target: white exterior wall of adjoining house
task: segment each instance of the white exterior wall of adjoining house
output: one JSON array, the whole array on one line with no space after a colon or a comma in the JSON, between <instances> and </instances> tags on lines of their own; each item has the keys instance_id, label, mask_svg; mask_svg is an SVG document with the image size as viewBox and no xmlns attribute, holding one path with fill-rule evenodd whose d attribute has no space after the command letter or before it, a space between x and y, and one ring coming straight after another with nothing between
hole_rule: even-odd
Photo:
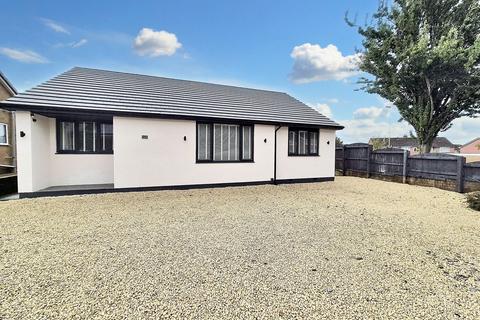
<instances>
[{"instance_id":1,"label":"white exterior wall of adjoining house","mask_svg":"<svg viewBox=\"0 0 480 320\"><path fill-rule=\"evenodd\" d=\"M446 147L438 147L436 148L432 148L432 153L448 153L455 152L455 149L454 148Z\"/></svg>"},{"instance_id":2,"label":"white exterior wall of adjoining house","mask_svg":"<svg viewBox=\"0 0 480 320\"><path fill-rule=\"evenodd\" d=\"M34 123L30 112L17 111L16 116L16 123L18 178L18 184L19 192L34 192L50 186L113 183L113 155L109 154L56 154L56 120L38 115L33 116L36 120ZM25 133L25 137L20 137L21 130Z\"/></svg>"},{"instance_id":3,"label":"white exterior wall of adjoining house","mask_svg":"<svg viewBox=\"0 0 480 320\"><path fill-rule=\"evenodd\" d=\"M274 143L275 125L254 125L254 162L241 163L196 163L196 122L188 120L178 120L114 117L113 121L114 139L114 182L115 188L204 184L254 182L264 182L273 179ZM334 177L335 137L335 131L321 129L319 143L319 156L311 157L288 157L288 127L282 127L277 134L277 179L288 179ZM149 139L142 139L142 135L146 135Z\"/></svg>"},{"instance_id":4,"label":"white exterior wall of adjoining house","mask_svg":"<svg viewBox=\"0 0 480 320\"><path fill-rule=\"evenodd\" d=\"M324 129L320 129L319 136L319 156L288 156L288 127L282 127L277 133L277 179L293 179L316 178L334 177L335 173L335 130Z\"/></svg>"}]
</instances>

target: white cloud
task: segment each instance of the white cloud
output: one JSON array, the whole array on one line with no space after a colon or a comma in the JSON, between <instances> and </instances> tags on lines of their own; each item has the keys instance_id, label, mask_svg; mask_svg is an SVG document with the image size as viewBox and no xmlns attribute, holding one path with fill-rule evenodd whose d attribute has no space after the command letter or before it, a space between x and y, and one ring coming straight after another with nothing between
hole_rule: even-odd
<instances>
[{"instance_id":1,"label":"white cloud","mask_svg":"<svg viewBox=\"0 0 480 320\"><path fill-rule=\"evenodd\" d=\"M397 122L393 123L385 121L377 121L377 119L351 119L349 120L343 120L338 122L346 128L338 132L339 135L345 143L368 142L370 138L381 137L401 137L408 133L412 128L407 122Z\"/></svg>"},{"instance_id":2,"label":"white cloud","mask_svg":"<svg viewBox=\"0 0 480 320\"><path fill-rule=\"evenodd\" d=\"M9 48L4 47L0 47L0 54L2 54L10 58L21 62L28 63L48 63L48 60L39 54L33 51L29 50L20 50Z\"/></svg>"},{"instance_id":3,"label":"white cloud","mask_svg":"<svg viewBox=\"0 0 480 320\"><path fill-rule=\"evenodd\" d=\"M77 48L82 46L89 42L88 41L88 40L84 38L80 39L82 40L72 42L64 43L59 43L54 45L55 48L62 48L66 47L73 48Z\"/></svg>"},{"instance_id":4,"label":"white cloud","mask_svg":"<svg viewBox=\"0 0 480 320\"><path fill-rule=\"evenodd\" d=\"M327 47L323 48L316 44L305 43L299 46L294 47L291 56L294 60L293 70L290 76L291 80L296 83L306 83L324 80L342 80L358 74L357 66L360 58L360 53L352 55L343 56L336 46L329 44Z\"/></svg>"},{"instance_id":5,"label":"white cloud","mask_svg":"<svg viewBox=\"0 0 480 320\"><path fill-rule=\"evenodd\" d=\"M334 103L333 104L339 103L339 99L335 98L331 98L326 100L330 103Z\"/></svg>"},{"instance_id":6,"label":"white cloud","mask_svg":"<svg viewBox=\"0 0 480 320\"><path fill-rule=\"evenodd\" d=\"M377 107L373 106L369 107L364 107L356 109L353 113L353 119L336 121L345 126L345 128L337 133L346 143L368 142L370 138L383 137L401 137L410 133L408 132L414 129L406 122L393 122L389 120L391 111L394 117L395 116L401 117L396 111L396 109L391 110L384 107Z\"/></svg>"},{"instance_id":7,"label":"white cloud","mask_svg":"<svg viewBox=\"0 0 480 320\"><path fill-rule=\"evenodd\" d=\"M353 119L342 120L337 121L346 127L337 134L347 143L362 142L366 142L373 137L401 137L407 134L411 131L415 133L413 127L405 121L401 122L392 122L387 119L398 116L401 117L395 109L389 109L378 107L370 107L366 108L359 108L353 112ZM458 144L463 144L480 136L480 118L473 118L463 117L453 121L453 126L445 132L442 132L438 135L447 138L453 143Z\"/></svg>"},{"instance_id":8,"label":"white cloud","mask_svg":"<svg viewBox=\"0 0 480 320\"><path fill-rule=\"evenodd\" d=\"M353 116L354 119L375 119L389 115L389 109L385 108L377 107L368 107L364 108L360 108L354 111Z\"/></svg>"},{"instance_id":9,"label":"white cloud","mask_svg":"<svg viewBox=\"0 0 480 320\"><path fill-rule=\"evenodd\" d=\"M88 41L88 40L84 38L82 39L77 42L71 43L71 47L73 48L77 48L82 46L86 44Z\"/></svg>"},{"instance_id":10,"label":"white cloud","mask_svg":"<svg viewBox=\"0 0 480 320\"><path fill-rule=\"evenodd\" d=\"M41 19L45 26L56 32L61 33L70 34L70 32L64 27L58 23L50 19L46 19L44 18L42 19Z\"/></svg>"},{"instance_id":11,"label":"white cloud","mask_svg":"<svg viewBox=\"0 0 480 320\"><path fill-rule=\"evenodd\" d=\"M475 118L463 117L453 121L453 126L448 130L439 134L441 136L446 137L453 143L460 144L464 144L469 141L480 136L480 118Z\"/></svg>"},{"instance_id":12,"label":"white cloud","mask_svg":"<svg viewBox=\"0 0 480 320\"><path fill-rule=\"evenodd\" d=\"M329 118L333 117L332 116L332 112L331 107L327 104L321 103L318 103L314 104L309 104L309 106L321 113L323 115Z\"/></svg>"},{"instance_id":13,"label":"white cloud","mask_svg":"<svg viewBox=\"0 0 480 320\"><path fill-rule=\"evenodd\" d=\"M148 56L152 57L163 56L170 56L174 54L182 45L178 40L175 34L164 31L156 31L152 29L148 28L143 28L138 34L134 41L134 48L136 53L141 56Z\"/></svg>"}]
</instances>

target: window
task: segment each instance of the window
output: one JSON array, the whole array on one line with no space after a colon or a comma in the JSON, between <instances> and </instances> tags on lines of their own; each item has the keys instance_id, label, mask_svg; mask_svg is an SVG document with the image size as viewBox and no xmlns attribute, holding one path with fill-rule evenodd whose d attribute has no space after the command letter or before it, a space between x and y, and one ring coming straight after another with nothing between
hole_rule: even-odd
<instances>
[{"instance_id":1,"label":"window","mask_svg":"<svg viewBox=\"0 0 480 320\"><path fill-rule=\"evenodd\" d=\"M113 153L113 124L106 121L69 120L57 120L57 153Z\"/></svg>"},{"instance_id":2,"label":"window","mask_svg":"<svg viewBox=\"0 0 480 320\"><path fill-rule=\"evenodd\" d=\"M8 128L7 124L1 123L0 124L0 145L7 145L8 143Z\"/></svg>"},{"instance_id":3,"label":"window","mask_svg":"<svg viewBox=\"0 0 480 320\"><path fill-rule=\"evenodd\" d=\"M76 150L75 149L75 123L73 122L69 122L64 121L60 122L60 137L59 150L70 151Z\"/></svg>"},{"instance_id":4,"label":"window","mask_svg":"<svg viewBox=\"0 0 480 320\"><path fill-rule=\"evenodd\" d=\"M91 122L81 121L79 124L78 146L77 150L83 152L93 152L97 150L95 143L96 137L96 130L95 122Z\"/></svg>"},{"instance_id":5,"label":"window","mask_svg":"<svg viewBox=\"0 0 480 320\"><path fill-rule=\"evenodd\" d=\"M230 162L253 161L253 126L249 125L227 124L197 123L197 162Z\"/></svg>"},{"instance_id":6,"label":"window","mask_svg":"<svg viewBox=\"0 0 480 320\"><path fill-rule=\"evenodd\" d=\"M242 159L245 160L253 160L252 143L253 145L252 139L253 135L252 134L252 127L250 126L243 126L242 129L242 138L243 144L242 149L243 147L242 154Z\"/></svg>"},{"instance_id":7,"label":"window","mask_svg":"<svg viewBox=\"0 0 480 320\"><path fill-rule=\"evenodd\" d=\"M113 150L113 124L103 123L100 126L101 130L100 133L101 141L100 150L106 152Z\"/></svg>"},{"instance_id":8,"label":"window","mask_svg":"<svg viewBox=\"0 0 480 320\"><path fill-rule=\"evenodd\" d=\"M317 156L319 151L319 129L314 129L290 128L288 138L288 156Z\"/></svg>"},{"instance_id":9,"label":"window","mask_svg":"<svg viewBox=\"0 0 480 320\"><path fill-rule=\"evenodd\" d=\"M211 125L207 124L198 124L197 127L197 146L198 150L197 155L197 160L205 161L206 160L211 160Z\"/></svg>"}]
</instances>

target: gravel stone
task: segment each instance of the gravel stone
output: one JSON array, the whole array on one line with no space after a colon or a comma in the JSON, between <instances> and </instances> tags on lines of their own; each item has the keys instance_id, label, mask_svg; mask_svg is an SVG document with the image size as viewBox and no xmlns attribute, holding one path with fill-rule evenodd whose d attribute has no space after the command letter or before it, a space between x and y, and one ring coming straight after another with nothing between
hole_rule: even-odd
<instances>
[{"instance_id":1,"label":"gravel stone","mask_svg":"<svg viewBox=\"0 0 480 320\"><path fill-rule=\"evenodd\" d=\"M466 207L464 195L442 190L352 177L337 177L335 182L288 185L176 191L125 193L17 200L0 203L0 319L151 319L170 318L187 319L252 318L427 319L480 319L480 214Z\"/></svg>"}]
</instances>

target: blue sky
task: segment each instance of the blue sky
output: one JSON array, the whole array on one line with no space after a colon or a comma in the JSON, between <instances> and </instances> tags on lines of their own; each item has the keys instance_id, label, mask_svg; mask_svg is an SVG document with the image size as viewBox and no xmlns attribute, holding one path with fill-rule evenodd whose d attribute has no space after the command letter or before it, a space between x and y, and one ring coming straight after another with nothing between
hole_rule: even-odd
<instances>
[{"instance_id":1,"label":"blue sky","mask_svg":"<svg viewBox=\"0 0 480 320\"><path fill-rule=\"evenodd\" d=\"M316 108L347 127L338 134L347 142L365 141L371 136L401 136L411 130L406 123L398 123L399 116L395 108L388 109L389 103L376 96L357 90L360 86L355 82L360 74L351 71L355 61L356 48L361 48L361 39L353 28L348 27L344 21L345 12L349 10L352 16L357 14L359 22L363 22L367 14L375 11L378 0L364 1L347 0L331 1L180 1L16 1L2 3L0 37L0 69L21 92L75 66L98 68L284 91ZM451 130L443 134L456 143L463 143L480 134L478 119L459 119Z\"/></svg>"}]
</instances>

